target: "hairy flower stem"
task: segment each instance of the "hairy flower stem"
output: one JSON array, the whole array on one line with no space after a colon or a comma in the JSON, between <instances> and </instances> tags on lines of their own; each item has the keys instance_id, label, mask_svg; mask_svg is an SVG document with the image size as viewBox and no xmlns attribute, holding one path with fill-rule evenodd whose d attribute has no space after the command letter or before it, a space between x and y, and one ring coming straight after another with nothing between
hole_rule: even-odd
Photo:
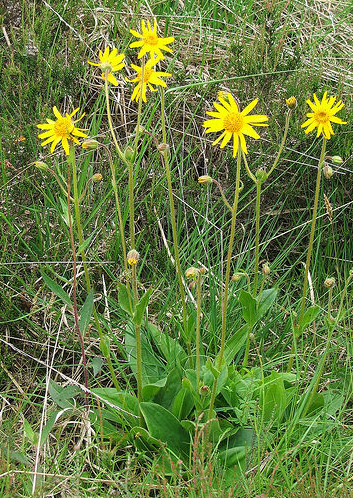
<instances>
[{"instance_id":1,"label":"hairy flower stem","mask_svg":"<svg viewBox=\"0 0 353 498\"><path fill-rule=\"evenodd\" d=\"M70 153L68 157L68 162L72 169L73 183L75 216L76 222L79 241L79 244L82 248L83 240L83 233L81 223L81 219L79 205L79 201L77 177L77 173L75 156L74 147L70 147ZM85 251L81 250L82 261L84 269L86 284L86 289L88 293L91 291L91 286L86 257L85 255ZM109 370L112 377L112 380L117 391L121 391L120 387L113 368L110 356L108 355L106 358ZM101 340L104 336L98 317L94 302L92 308L95 324L100 338ZM68 192L69 197L70 192Z\"/></svg>"},{"instance_id":2,"label":"hairy flower stem","mask_svg":"<svg viewBox=\"0 0 353 498\"><path fill-rule=\"evenodd\" d=\"M232 211L231 229L228 249L224 287L222 303L222 321L221 344L216 367L218 371L220 371L222 364L224 353L226 330L227 306L230 276L231 260L235 235L235 230L240 187L240 178L241 156L240 145L239 147L237 157L237 161L236 180L234 200ZM215 400L218 380L216 377L214 380L210 403L208 415L208 419L212 418L213 407Z\"/></svg>"},{"instance_id":3,"label":"hairy flower stem","mask_svg":"<svg viewBox=\"0 0 353 498\"><path fill-rule=\"evenodd\" d=\"M108 147L103 144L99 144L103 146L107 153L111 171L112 179L112 184L114 193L118 219L122 248L123 252L124 268L126 273L128 269L125 237L124 226L121 210L120 202L117 188L115 168L113 162L112 156L110 151Z\"/></svg>"},{"instance_id":4,"label":"hairy flower stem","mask_svg":"<svg viewBox=\"0 0 353 498\"><path fill-rule=\"evenodd\" d=\"M327 139L323 138L321 153L318 166L314 204L311 227L308 250L306 259L304 279L303 286L303 291L300 312L296 327L295 328L299 329L301 325L303 318L305 310L305 306L308 282L308 277L315 232L316 221L318 209L318 204L320 189L320 185L322 172L324 161L326 146ZM293 342L291 349L290 357L287 369L287 371L290 371L292 367L294 358L294 344Z\"/></svg>"},{"instance_id":5,"label":"hairy flower stem","mask_svg":"<svg viewBox=\"0 0 353 498\"><path fill-rule=\"evenodd\" d=\"M260 229L260 210L261 192L261 188L262 182L259 180L257 180L256 185L256 219L255 242L255 257L254 276L254 280L253 297L256 298L258 283L259 257L259 251Z\"/></svg>"},{"instance_id":6,"label":"hairy flower stem","mask_svg":"<svg viewBox=\"0 0 353 498\"><path fill-rule=\"evenodd\" d=\"M197 285L197 305L196 328L196 383L197 395L198 397L200 386L200 333L201 311L201 296L202 276L201 272L198 272Z\"/></svg>"},{"instance_id":7,"label":"hairy flower stem","mask_svg":"<svg viewBox=\"0 0 353 498\"><path fill-rule=\"evenodd\" d=\"M137 153L139 137L140 137L140 130L142 111L142 103L143 97L142 93L144 80L145 66L145 59L143 56L142 60L141 69L141 79L140 96L138 104L138 109L137 122L135 139L134 152L134 157L136 157Z\"/></svg>"},{"instance_id":8,"label":"hairy flower stem","mask_svg":"<svg viewBox=\"0 0 353 498\"><path fill-rule=\"evenodd\" d=\"M67 192L68 214L69 225L70 239L73 256L73 284L72 288L73 294L73 310L75 325L79 339L81 348L82 361L84 373L85 392L86 406L88 412L89 410L89 403L88 392L89 388L88 383L88 376L86 359L84 345L83 337L80 329L78 316L77 299L77 260L74 239L70 203L71 197L70 193L71 183L71 171L70 162L68 162L67 185ZM72 150L73 152L73 147L71 147L70 154Z\"/></svg>"},{"instance_id":9,"label":"hairy flower stem","mask_svg":"<svg viewBox=\"0 0 353 498\"><path fill-rule=\"evenodd\" d=\"M137 391L137 395L139 406L142 401L142 357L141 334L141 329L140 325L135 325L136 354L136 369ZM132 279L135 307L138 302L137 281L136 269L136 265L132 265ZM143 421L141 412L140 413L140 424L142 427Z\"/></svg>"},{"instance_id":10,"label":"hairy flower stem","mask_svg":"<svg viewBox=\"0 0 353 498\"><path fill-rule=\"evenodd\" d=\"M133 187L133 164L127 160L118 143L114 129L112 120L111 115L109 97L109 89L108 85L107 74L106 73L105 84L105 92L107 112L108 121L111 133L114 143L115 147L120 158L123 162L128 168L128 174L129 208L129 221L130 241L130 245L131 249L135 249L135 239L134 216L134 210Z\"/></svg>"},{"instance_id":11,"label":"hairy flower stem","mask_svg":"<svg viewBox=\"0 0 353 498\"><path fill-rule=\"evenodd\" d=\"M191 350L190 343L187 338L188 337L187 330L187 314L185 296L185 292L183 283L182 274L179 255L178 240L175 211L172 186L171 175L169 160L169 152L167 148L162 153L163 160L166 172L171 215L172 231L174 250L175 264L182 304L183 326L190 360L191 362ZM162 88L160 93L161 97L161 112L162 132L163 142L167 143L165 116L165 98L164 89Z\"/></svg>"}]
</instances>

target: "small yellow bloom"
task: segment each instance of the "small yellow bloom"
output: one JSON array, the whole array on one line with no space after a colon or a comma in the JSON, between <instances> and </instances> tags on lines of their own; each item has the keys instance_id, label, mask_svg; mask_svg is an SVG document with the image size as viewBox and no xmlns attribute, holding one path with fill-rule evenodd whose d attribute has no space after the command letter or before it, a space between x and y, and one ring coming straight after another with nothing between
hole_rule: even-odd
<instances>
[{"instance_id":1,"label":"small yellow bloom","mask_svg":"<svg viewBox=\"0 0 353 498\"><path fill-rule=\"evenodd\" d=\"M295 97L293 96L289 97L291 98L286 99L286 102L289 109L294 109L296 107L297 103L297 101Z\"/></svg>"},{"instance_id":2,"label":"small yellow bloom","mask_svg":"<svg viewBox=\"0 0 353 498\"><path fill-rule=\"evenodd\" d=\"M136 265L139 259L139 253L134 249L133 249L129 251L127 255L127 260L128 264L132 266Z\"/></svg>"},{"instance_id":3,"label":"small yellow bloom","mask_svg":"<svg viewBox=\"0 0 353 498\"><path fill-rule=\"evenodd\" d=\"M160 38L157 34L157 23L154 19L154 26L153 31L150 23L151 22L147 21L148 30L143 20L141 21L142 35L136 31L131 29L130 32L133 35L138 38L142 38L142 40L131 43L130 48L141 47L141 49L138 55L139 59L143 57L146 53L150 52L150 57L152 60L156 54L157 59L164 59L164 54L163 56L162 50L172 52L170 48L166 46L174 41L174 37Z\"/></svg>"},{"instance_id":4,"label":"small yellow bloom","mask_svg":"<svg viewBox=\"0 0 353 498\"><path fill-rule=\"evenodd\" d=\"M164 87L168 86L166 84L160 77L168 77L172 76L170 73L154 71L153 67L157 64L158 60L156 59L151 59L146 62L144 69L142 91L142 98L145 103L146 101L146 93L147 85L152 92L157 91L152 85L158 85ZM131 63L132 68L137 72L137 77L131 80L126 80L132 82L138 82L132 94L131 98L132 102L134 100L138 101L141 97L141 89L142 71L142 67L139 67Z\"/></svg>"},{"instance_id":5,"label":"small yellow bloom","mask_svg":"<svg viewBox=\"0 0 353 498\"><path fill-rule=\"evenodd\" d=\"M211 145L215 145L223 139L220 147L223 149L233 136L233 157L236 157L240 140L240 145L245 154L248 153L245 140L244 135L257 139L261 137L255 131L251 126L269 126L263 122L268 121L267 115L252 115L248 116L248 113L254 108L258 101L258 99L253 100L244 110L240 112L236 103L231 93L227 93L227 100L220 96L218 97L219 103L213 102L217 112L211 112L207 111L207 114L215 118L204 122L203 126L207 128L206 133L224 131Z\"/></svg>"},{"instance_id":6,"label":"small yellow bloom","mask_svg":"<svg viewBox=\"0 0 353 498\"><path fill-rule=\"evenodd\" d=\"M109 46L108 48L107 46L103 54L100 49L99 54L100 63L95 63L88 61L90 65L101 67L102 72L101 76L104 80L108 72L107 80L114 85L118 87L118 82L112 73L118 71L126 65L123 61L125 54L117 54L117 48L115 48L110 52Z\"/></svg>"},{"instance_id":7,"label":"small yellow bloom","mask_svg":"<svg viewBox=\"0 0 353 498\"><path fill-rule=\"evenodd\" d=\"M341 101L337 102L335 106L333 106L336 100L337 96L331 96L327 99L327 92L325 92L320 103L315 93L314 96L314 103L308 99L307 102L313 112L307 114L308 120L301 125L302 128L307 127L305 131L306 135L316 127L318 128L317 133L317 138L322 134L326 139L330 139L334 133L332 127L331 122L341 124L345 124L347 123L334 115L345 106Z\"/></svg>"},{"instance_id":8,"label":"small yellow bloom","mask_svg":"<svg viewBox=\"0 0 353 498\"><path fill-rule=\"evenodd\" d=\"M76 108L71 114L61 115L56 106L54 106L53 111L56 118L56 121L50 119L46 119L47 123L37 125L37 128L47 130L39 135L38 138L45 139L40 145L44 146L51 142L50 152L53 152L57 144L61 141L66 154L69 155L69 141L80 144L79 140L75 137L81 137L86 138L88 134L82 133L87 129L76 128L75 124L83 118L85 114L82 114L79 119L73 121L73 116L78 112L79 108Z\"/></svg>"}]
</instances>

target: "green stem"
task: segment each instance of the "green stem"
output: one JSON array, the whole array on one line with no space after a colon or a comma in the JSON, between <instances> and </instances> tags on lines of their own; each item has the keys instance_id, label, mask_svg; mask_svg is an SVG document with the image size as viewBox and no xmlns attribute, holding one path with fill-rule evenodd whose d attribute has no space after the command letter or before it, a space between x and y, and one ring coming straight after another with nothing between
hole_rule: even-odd
<instances>
[{"instance_id":1,"label":"green stem","mask_svg":"<svg viewBox=\"0 0 353 498\"><path fill-rule=\"evenodd\" d=\"M162 155L164 164L166 171L166 175L167 179L169 200L171 215L172 231L174 251L175 263L176 271L179 284L180 295L182 303L183 325L186 340L187 338L187 314L185 296L185 292L183 283L182 274L179 255L178 240L176 221L174 202L173 195L171 175L169 160L169 153L168 148L162 152ZM167 143L165 116L165 97L164 90L162 87L161 92L161 114L162 132L163 142ZM188 349L190 348L190 343Z\"/></svg>"},{"instance_id":2,"label":"green stem","mask_svg":"<svg viewBox=\"0 0 353 498\"><path fill-rule=\"evenodd\" d=\"M247 339L245 351L244 355L243 364L242 363L243 368L247 368L248 359L250 347L250 335L252 330L252 326L249 325L248 328Z\"/></svg>"},{"instance_id":3,"label":"green stem","mask_svg":"<svg viewBox=\"0 0 353 498\"><path fill-rule=\"evenodd\" d=\"M253 297L255 298L257 293L258 281L259 259L259 249L260 227L260 211L261 189L261 182L257 179L256 186L256 224L255 253L254 282Z\"/></svg>"},{"instance_id":4,"label":"green stem","mask_svg":"<svg viewBox=\"0 0 353 498\"><path fill-rule=\"evenodd\" d=\"M283 150L287 135L289 127L289 122L291 114L291 108L287 113L286 118L284 134L282 140L278 153L274 162L271 168L267 174L266 178L268 178L271 174L275 168L279 160Z\"/></svg>"},{"instance_id":5,"label":"green stem","mask_svg":"<svg viewBox=\"0 0 353 498\"><path fill-rule=\"evenodd\" d=\"M141 80L140 95L138 103L138 111L137 122L135 139L134 152L134 157L136 157L138 145L138 141L140 136L140 129L142 112L143 90L144 77L145 65L145 60L143 56L142 60L141 69Z\"/></svg>"},{"instance_id":6,"label":"green stem","mask_svg":"<svg viewBox=\"0 0 353 498\"><path fill-rule=\"evenodd\" d=\"M218 354L217 370L220 370L222 364L225 344L226 328L227 306L230 277L231 260L235 235L235 229L236 223L238 202L239 198L241 155L240 145L239 147L237 157L237 163L236 180L234 200L232 211L231 230L227 257L226 270L222 303L222 322L221 343L219 355ZM217 382L218 378L215 378L212 391L208 415L209 420L212 416L213 408L216 394Z\"/></svg>"},{"instance_id":7,"label":"green stem","mask_svg":"<svg viewBox=\"0 0 353 498\"><path fill-rule=\"evenodd\" d=\"M135 325L136 354L136 369L137 391L137 395L139 406L142 401L142 356L141 333L141 329L140 325ZM138 301L137 284L136 265L132 265L132 279L135 307ZM143 421L142 415L139 408L140 421L140 425L142 425Z\"/></svg>"},{"instance_id":8,"label":"green stem","mask_svg":"<svg viewBox=\"0 0 353 498\"><path fill-rule=\"evenodd\" d=\"M307 295L308 277L310 264L313 245L315 230L316 221L318 209L318 202L319 198L321 177L325 154L326 147L326 143L327 139L323 137L323 142L318 166L314 204L312 219L310 236L305 268L304 280L303 285L303 290L300 313L299 318L293 332L295 334L297 329L299 329L304 315L305 309L306 293ZM294 357L294 344L293 342L291 349L289 361L287 369L288 373L292 368Z\"/></svg>"},{"instance_id":9,"label":"green stem","mask_svg":"<svg viewBox=\"0 0 353 498\"><path fill-rule=\"evenodd\" d=\"M82 246L83 242L83 233L81 224L81 220L79 204L78 186L77 179L77 173L75 156L74 147L72 146L68 157L68 161L71 166L72 170L73 183L74 195L74 200L75 216L79 241L79 245ZM81 254L85 277L86 283L86 289L88 293L91 291L91 286L87 263L84 249L83 251L82 249ZM112 365L111 361L110 356L106 356L108 367L111 374L114 385L118 392L122 391L121 390ZM104 337L94 302L93 303L93 307L92 309L95 323L100 339Z\"/></svg>"}]
</instances>

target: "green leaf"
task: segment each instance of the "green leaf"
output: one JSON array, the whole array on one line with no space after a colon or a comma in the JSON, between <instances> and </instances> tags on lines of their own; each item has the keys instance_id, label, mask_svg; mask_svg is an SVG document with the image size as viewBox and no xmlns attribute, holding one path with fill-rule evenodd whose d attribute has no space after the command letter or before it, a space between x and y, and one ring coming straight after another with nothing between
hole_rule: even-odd
<instances>
[{"instance_id":1,"label":"green leaf","mask_svg":"<svg viewBox=\"0 0 353 498\"><path fill-rule=\"evenodd\" d=\"M240 329L233 334L225 343L224 356L225 361L229 365L234 359L236 355L240 350L246 342L248 327L247 325L243 325ZM216 362L218 362L218 358L217 356Z\"/></svg>"},{"instance_id":2,"label":"green leaf","mask_svg":"<svg viewBox=\"0 0 353 498\"><path fill-rule=\"evenodd\" d=\"M189 389L182 387L175 398L173 404L172 411L173 415L177 417L179 420L186 419L190 413L194 406L193 398Z\"/></svg>"},{"instance_id":3,"label":"green leaf","mask_svg":"<svg viewBox=\"0 0 353 498\"><path fill-rule=\"evenodd\" d=\"M265 423L272 422L277 424L281 422L282 417L287 404L287 397L282 374L272 371L271 374L264 379L264 385L260 389L260 405L263 410L263 418Z\"/></svg>"},{"instance_id":4,"label":"green leaf","mask_svg":"<svg viewBox=\"0 0 353 498\"><path fill-rule=\"evenodd\" d=\"M179 363L185 359L187 355L183 348L180 345L178 341L171 337L167 334L161 331L154 323L148 322L147 327L148 332L151 334L153 341L169 364Z\"/></svg>"},{"instance_id":5,"label":"green leaf","mask_svg":"<svg viewBox=\"0 0 353 498\"><path fill-rule=\"evenodd\" d=\"M32 444L32 445L36 445L38 442L38 434L34 432L30 425L28 421L24 418L23 421L23 426L24 432L27 437Z\"/></svg>"},{"instance_id":6,"label":"green leaf","mask_svg":"<svg viewBox=\"0 0 353 498\"><path fill-rule=\"evenodd\" d=\"M94 231L87 239L83 241L81 245L78 247L77 252L78 255L85 251L85 250L88 246L90 243L92 239L95 234Z\"/></svg>"},{"instance_id":7,"label":"green leaf","mask_svg":"<svg viewBox=\"0 0 353 498\"><path fill-rule=\"evenodd\" d=\"M127 287L123 284L118 284L119 289L118 292L118 302L120 307L127 313L131 316L133 315L132 300L132 298L130 292Z\"/></svg>"},{"instance_id":8,"label":"green leaf","mask_svg":"<svg viewBox=\"0 0 353 498\"><path fill-rule=\"evenodd\" d=\"M154 403L142 402L140 407L150 434L155 438L160 440L166 444L168 449L169 449L176 454L186 456L189 454L190 444L190 437L187 431L182 426L178 419L169 411L163 407Z\"/></svg>"},{"instance_id":9,"label":"green leaf","mask_svg":"<svg viewBox=\"0 0 353 498\"><path fill-rule=\"evenodd\" d=\"M63 410L53 412L50 416L46 424L43 429L40 440L40 446L42 446L45 442L58 419L67 411L73 409L70 407L62 409Z\"/></svg>"},{"instance_id":10,"label":"green leaf","mask_svg":"<svg viewBox=\"0 0 353 498\"><path fill-rule=\"evenodd\" d=\"M62 211L62 216L67 226L69 226L69 217L67 201L60 197L59 200L61 205ZM74 226L74 219L72 219L72 223Z\"/></svg>"},{"instance_id":11,"label":"green leaf","mask_svg":"<svg viewBox=\"0 0 353 498\"><path fill-rule=\"evenodd\" d=\"M57 295L63 302L67 304L71 307L73 306L70 297L66 291L57 283L48 276L43 272L41 272L42 277L45 283L50 289L53 293Z\"/></svg>"},{"instance_id":12,"label":"green leaf","mask_svg":"<svg viewBox=\"0 0 353 498\"><path fill-rule=\"evenodd\" d=\"M62 387L54 381L50 379L49 388L49 393L55 403L62 408L73 408L74 406L73 402L73 398L79 394L81 390L73 386Z\"/></svg>"},{"instance_id":13,"label":"green leaf","mask_svg":"<svg viewBox=\"0 0 353 498\"><path fill-rule=\"evenodd\" d=\"M264 290L260 295L258 299L257 314L256 321L260 320L273 304L277 296L277 289L273 288L269 288L271 289Z\"/></svg>"},{"instance_id":14,"label":"green leaf","mask_svg":"<svg viewBox=\"0 0 353 498\"><path fill-rule=\"evenodd\" d=\"M91 360L91 365L93 369L93 376L96 377L97 375L101 370L103 361L102 362L102 358L98 357L93 357Z\"/></svg>"},{"instance_id":15,"label":"green leaf","mask_svg":"<svg viewBox=\"0 0 353 498\"><path fill-rule=\"evenodd\" d=\"M143 296L137 305L135 311L133 315L133 323L138 326L140 326L142 322L143 316L148 304L150 295L151 295L152 291L152 289L148 289Z\"/></svg>"},{"instance_id":16,"label":"green leaf","mask_svg":"<svg viewBox=\"0 0 353 498\"><path fill-rule=\"evenodd\" d=\"M87 329L92 315L93 305L93 291L91 290L89 294L88 294L84 303L81 309L80 314L79 325L81 333L83 334L85 333Z\"/></svg>"},{"instance_id":17,"label":"green leaf","mask_svg":"<svg viewBox=\"0 0 353 498\"><path fill-rule=\"evenodd\" d=\"M243 317L247 324L252 327L256 323L257 317L257 303L255 299L251 295L248 291L240 290L239 295L239 302L241 303L243 310Z\"/></svg>"},{"instance_id":18,"label":"green leaf","mask_svg":"<svg viewBox=\"0 0 353 498\"><path fill-rule=\"evenodd\" d=\"M301 322L296 330L296 336L300 336L303 331L314 321L320 312L320 307L317 305L313 305L306 310L303 316L303 318Z\"/></svg>"}]
</instances>

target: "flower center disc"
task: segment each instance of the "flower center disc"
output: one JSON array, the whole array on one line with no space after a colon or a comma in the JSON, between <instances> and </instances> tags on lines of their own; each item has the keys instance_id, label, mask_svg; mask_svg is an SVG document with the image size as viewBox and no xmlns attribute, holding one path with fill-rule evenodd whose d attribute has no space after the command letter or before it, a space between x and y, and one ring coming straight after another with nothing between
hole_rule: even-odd
<instances>
[{"instance_id":1,"label":"flower center disc","mask_svg":"<svg viewBox=\"0 0 353 498\"><path fill-rule=\"evenodd\" d=\"M153 33L150 33L146 35L144 39L146 44L148 44L154 46L158 44L158 37L157 35Z\"/></svg>"},{"instance_id":2,"label":"flower center disc","mask_svg":"<svg viewBox=\"0 0 353 498\"><path fill-rule=\"evenodd\" d=\"M240 113L234 112L233 112L224 117L223 124L226 131L231 133L238 132L241 130L244 124L244 120Z\"/></svg>"},{"instance_id":3,"label":"flower center disc","mask_svg":"<svg viewBox=\"0 0 353 498\"><path fill-rule=\"evenodd\" d=\"M58 119L54 125L54 129L55 135L60 136L68 136L72 130L73 129L73 125L72 124L71 119L67 118L60 118L62 119Z\"/></svg>"},{"instance_id":4,"label":"flower center disc","mask_svg":"<svg viewBox=\"0 0 353 498\"><path fill-rule=\"evenodd\" d=\"M316 121L320 123L326 123L329 119L329 117L327 113L323 111L318 111L320 112L316 112L315 117Z\"/></svg>"}]
</instances>

